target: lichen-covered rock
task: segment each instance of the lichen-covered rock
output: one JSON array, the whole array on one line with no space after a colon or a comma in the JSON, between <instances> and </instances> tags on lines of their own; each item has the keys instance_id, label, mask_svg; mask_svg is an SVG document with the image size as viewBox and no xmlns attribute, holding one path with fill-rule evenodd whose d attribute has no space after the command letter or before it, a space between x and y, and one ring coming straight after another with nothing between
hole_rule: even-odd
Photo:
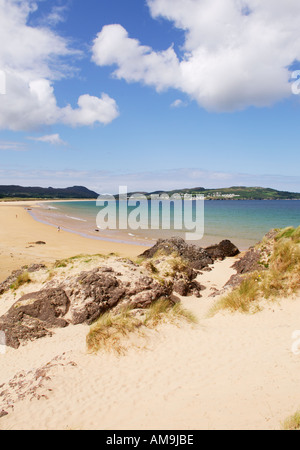
<instances>
[{"instance_id":1,"label":"lichen-covered rock","mask_svg":"<svg viewBox=\"0 0 300 450\"><path fill-rule=\"evenodd\" d=\"M66 327L69 323L62 318L67 314L70 304L69 300L65 293L62 289L46 289L40 291L24 295L13 305L5 315L0 318L0 330L5 332L6 338L6 345L10 346L14 348L18 348L21 341L33 340L51 334L49 329L57 327Z\"/></svg>"},{"instance_id":2,"label":"lichen-covered rock","mask_svg":"<svg viewBox=\"0 0 300 450\"><path fill-rule=\"evenodd\" d=\"M107 270L95 269L89 272L83 272L76 278L67 280L62 286L70 302L70 309L67 319L74 325L82 323L91 323L99 317L103 313L117 305L121 298L125 296L126 289L122 282L118 280L114 274L113 269Z\"/></svg>"},{"instance_id":3,"label":"lichen-covered rock","mask_svg":"<svg viewBox=\"0 0 300 450\"><path fill-rule=\"evenodd\" d=\"M160 239L152 248L148 249L139 256L147 258L153 258L157 253L161 252L166 255L170 255L174 253L188 261L190 263L190 267L197 270L200 270L209 265L213 263L213 260L206 250L202 248L195 245L186 243L182 238L177 237L173 237L165 240Z\"/></svg>"},{"instance_id":4,"label":"lichen-covered rock","mask_svg":"<svg viewBox=\"0 0 300 450\"><path fill-rule=\"evenodd\" d=\"M65 327L70 324L75 325L84 323L89 324L98 319L100 315L109 310L116 308L119 304L133 308L146 308L158 299L171 296L173 289L172 283L160 283L152 278L145 276L140 273L134 273L130 282L121 279L122 274L106 267L101 267L93 270L81 273L75 276L71 276L58 284L53 281L49 282L42 290L24 295L13 305L5 315L0 318L0 331L4 331L6 336L6 344L14 348L18 348L21 342L38 339L50 334L52 329L58 327Z\"/></svg>"}]
</instances>

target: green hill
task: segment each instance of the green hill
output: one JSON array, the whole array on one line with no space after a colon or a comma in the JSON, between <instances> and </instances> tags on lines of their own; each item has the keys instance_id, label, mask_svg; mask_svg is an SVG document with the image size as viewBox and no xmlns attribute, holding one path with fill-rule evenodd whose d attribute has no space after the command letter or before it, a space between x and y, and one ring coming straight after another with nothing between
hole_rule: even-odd
<instances>
[{"instance_id":1,"label":"green hill","mask_svg":"<svg viewBox=\"0 0 300 450\"><path fill-rule=\"evenodd\" d=\"M165 191L156 191L145 194L148 196L155 194L161 195L159 194L165 193L171 196L176 193L183 195L185 194L204 195L206 199L217 200L281 200L300 200L300 193L296 193L285 191L281 191L269 188L237 186L234 186L229 188L209 189L201 187L181 189L164 192Z\"/></svg>"},{"instance_id":2,"label":"green hill","mask_svg":"<svg viewBox=\"0 0 300 450\"><path fill-rule=\"evenodd\" d=\"M81 186L77 186L66 188L57 188L25 187L12 185L8 186L0 185L0 199L25 199L23 200L30 199L97 199L98 194L86 188Z\"/></svg>"}]
</instances>

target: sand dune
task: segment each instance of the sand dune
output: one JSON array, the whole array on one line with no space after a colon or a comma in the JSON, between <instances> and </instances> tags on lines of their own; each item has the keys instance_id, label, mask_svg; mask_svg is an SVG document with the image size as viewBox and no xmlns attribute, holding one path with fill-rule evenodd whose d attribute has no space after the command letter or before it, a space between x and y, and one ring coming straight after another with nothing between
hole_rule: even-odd
<instances>
[{"instance_id":1,"label":"sand dune","mask_svg":"<svg viewBox=\"0 0 300 450\"><path fill-rule=\"evenodd\" d=\"M18 372L23 371L33 386L37 381L31 381L35 370L51 362L46 369L49 378L41 383L35 395L29 394L26 386L20 393L25 398L15 402L14 408L9 410L9 415L0 419L0 429L158 429L186 430L209 429L279 429L283 420L300 407L299 371L300 358L291 352L293 330L300 329L300 299L285 300L278 304L266 305L263 311L255 315L220 313L214 317L207 319L207 311L215 300L210 295L213 288L221 288L233 272L231 258L221 262L217 262L211 272L205 272L197 279L207 287L201 300L194 297L182 298L183 304L197 315L200 324L162 325L157 331L147 330L145 337L135 337L131 343L126 354L122 356L102 352L97 355L88 355L85 346L86 326L71 327L57 331L54 337L41 339L16 351L11 349L1 357L0 382L7 382Z\"/></svg>"}]
</instances>

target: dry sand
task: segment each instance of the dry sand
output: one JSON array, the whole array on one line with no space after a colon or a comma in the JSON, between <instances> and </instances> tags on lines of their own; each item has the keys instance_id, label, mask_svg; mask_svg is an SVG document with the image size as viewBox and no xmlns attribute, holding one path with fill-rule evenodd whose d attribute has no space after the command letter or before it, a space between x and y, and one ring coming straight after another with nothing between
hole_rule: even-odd
<instances>
[{"instance_id":1,"label":"dry sand","mask_svg":"<svg viewBox=\"0 0 300 450\"><path fill-rule=\"evenodd\" d=\"M25 207L35 208L38 202L27 202L10 202L0 203L0 281L2 281L14 270L19 268L23 265L42 262L46 263L80 254L117 253L121 256L135 257L145 250L145 246L131 245L121 243L90 239L82 237L73 233L69 233L64 231L58 232L56 228L36 221L31 217ZM46 245L38 245L30 244L39 241L46 242Z\"/></svg>"},{"instance_id":2,"label":"dry sand","mask_svg":"<svg viewBox=\"0 0 300 450\"><path fill-rule=\"evenodd\" d=\"M300 407L300 357L292 353L292 333L300 327L300 298L266 306L262 312L252 315L221 313L212 318L207 318L207 312L215 300L210 295L214 288L221 288L233 272L231 258L214 264L213 270L200 275L198 280L207 287L201 300L194 297L182 298L183 304L195 313L199 320L199 324L163 325L156 331L148 329L145 337L137 337L132 341L126 354L122 356L102 352L97 355L90 355L86 353L85 340L89 327L79 326L58 330L52 338L47 337L16 350L8 349L6 354L1 356L0 383L6 383L22 370L24 376L14 380L20 383L11 388L13 393L14 409L8 409L9 415L0 419L0 429L78 429L135 430L266 429L280 429L282 421ZM45 368L48 379L38 377L35 371L50 362Z\"/></svg>"},{"instance_id":3,"label":"dry sand","mask_svg":"<svg viewBox=\"0 0 300 450\"><path fill-rule=\"evenodd\" d=\"M200 299L194 297L182 298L183 305L194 312L200 322L196 325L183 323L179 326L161 325L157 331L147 330L145 337L136 337L132 340L127 353L122 356L102 352L97 355L88 355L85 342L89 327L81 325L57 330L52 338L46 337L15 350L8 348L5 354L0 355L0 391L10 394L13 408L6 404L7 416L0 418L0 429L134 429L138 430L259 429L280 429L282 420L300 408L300 357L292 352L292 333L300 328L300 298L283 300L280 304L265 305L264 310L254 315L220 313L211 318L206 317L208 310L217 299L210 296L214 289L220 289L234 272L231 259L215 263L212 271L199 276L198 280L207 287ZM36 222L19 206L0 205L1 238L0 243L0 261L1 279L21 264L53 260L81 253L117 252L135 257L140 251L139 247L88 240L68 233L59 233L53 228ZM46 240L47 246L27 248L30 241Z\"/></svg>"}]
</instances>

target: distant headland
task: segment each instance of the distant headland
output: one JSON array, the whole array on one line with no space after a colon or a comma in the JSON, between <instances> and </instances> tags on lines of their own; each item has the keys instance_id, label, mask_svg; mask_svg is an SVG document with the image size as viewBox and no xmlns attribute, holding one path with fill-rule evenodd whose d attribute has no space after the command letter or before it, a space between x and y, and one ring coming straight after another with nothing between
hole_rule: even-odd
<instances>
[{"instance_id":1,"label":"distant headland","mask_svg":"<svg viewBox=\"0 0 300 450\"><path fill-rule=\"evenodd\" d=\"M281 191L275 189L258 187L233 186L228 188L219 188L209 189L202 187L180 189L169 191L162 191L146 192L140 191L127 193L129 197L134 194L141 194L149 198L153 195L167 194L171 197L174 193L182 195L186 194L199 195L203 195L206 200L300 200L300 193ZM82 199L97 199L99 194L82 186L76 186L65 188L58 188L28 187L24 187L16 185L0 185L0 201L9 200L29 200L33 199L50 200L58 200L63 199L67 200ZM116 199L119 195L114 195Z\"/></svg>"}]
</instances>

